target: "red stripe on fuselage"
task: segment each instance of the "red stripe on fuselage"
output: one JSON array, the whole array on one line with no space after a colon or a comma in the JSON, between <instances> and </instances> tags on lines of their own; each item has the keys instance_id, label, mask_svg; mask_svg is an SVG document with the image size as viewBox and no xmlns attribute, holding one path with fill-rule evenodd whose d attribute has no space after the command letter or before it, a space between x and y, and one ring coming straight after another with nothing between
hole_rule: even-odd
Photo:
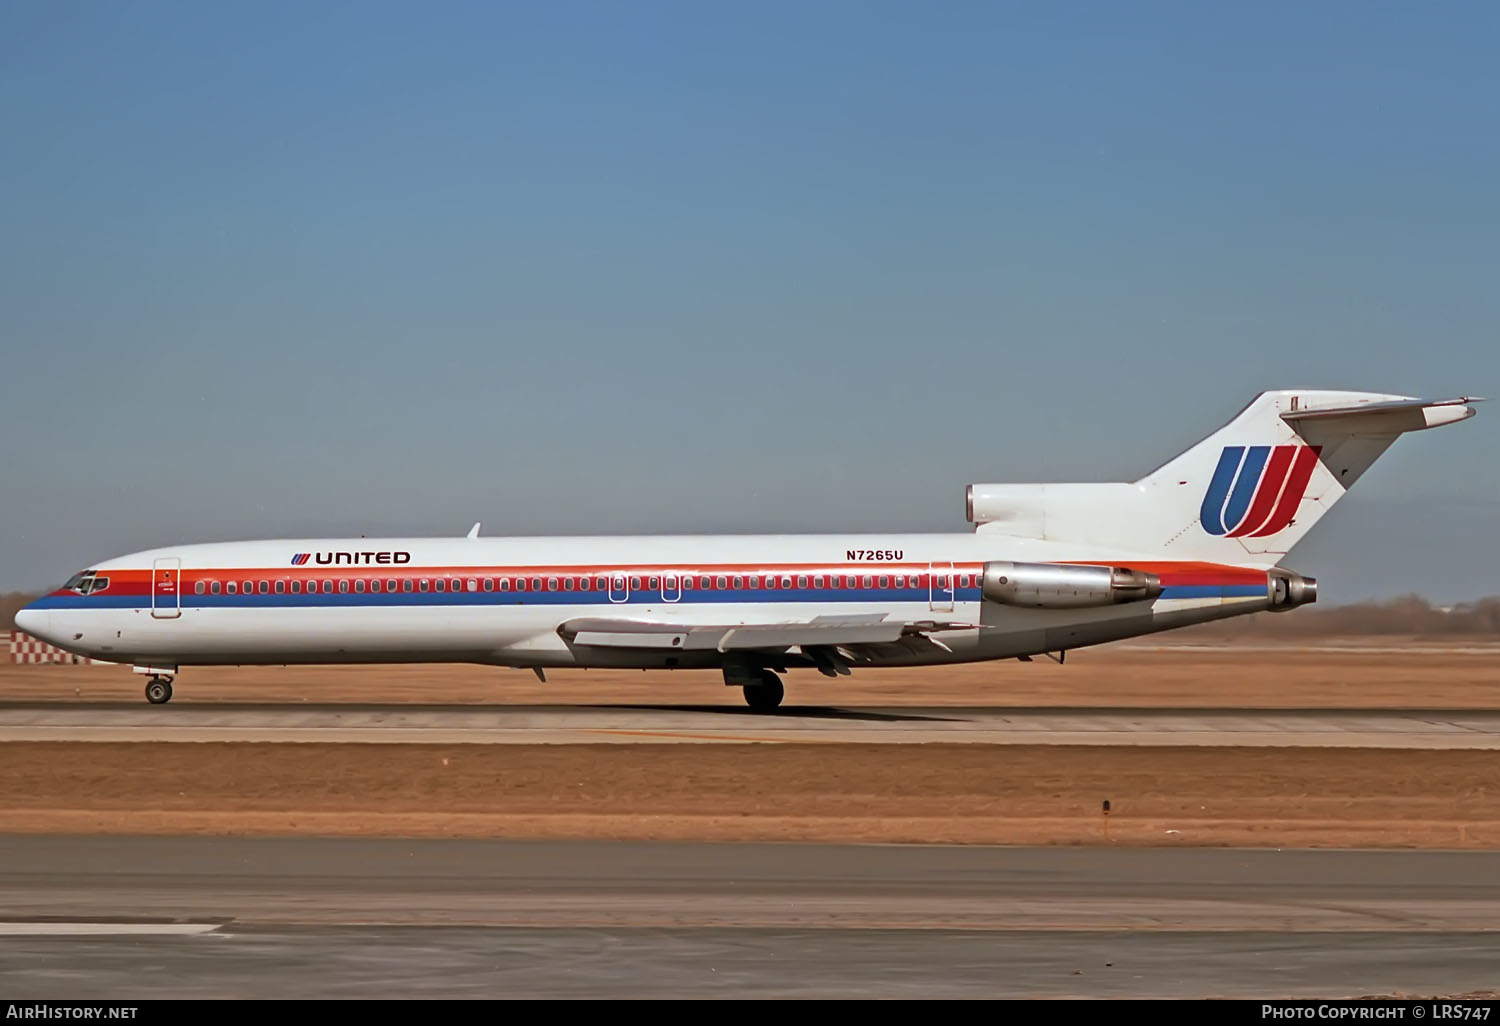
<instances>
[{"instance_id":1,"label":"red stripe on fuselage","mask_svg":"<svg viewBox=\"0 0 1500 1026\"><path fill-rule=\"evenodd\" d=\"M809 575L904 575L918 579L916 586L925 586L933 568L927 563L884 564L851 562L846 564L659 564L492 566L362 566L183 568L179 588L189 593L199 581L285 581L377 579L381 580L482 578L487 577L579 577L644 576L670 574L699 577L756 575L776 578ZM1115 560L1117 561L1055 561L1067 565L1121 566L1156 574L1165 586L1252 584L1266 581L1265 570L1213 563ZM103 595L138 595L148 600L155 586L151 569L111 569L100 572L111 580ZM984 563L954 562L951 573L975 575L982 573ZM949 573L946 561L935 572ZM60 588L53 595L73 594Z\"/></svg>"}]
</instances>

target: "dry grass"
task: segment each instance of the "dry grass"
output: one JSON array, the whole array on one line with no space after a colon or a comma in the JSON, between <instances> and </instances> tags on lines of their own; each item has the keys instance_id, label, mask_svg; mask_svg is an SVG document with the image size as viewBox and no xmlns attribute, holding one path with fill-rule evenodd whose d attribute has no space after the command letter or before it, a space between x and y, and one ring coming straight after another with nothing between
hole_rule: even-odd
<instances>
[{"instance_id":1,"label":"dry grass","mask_svg":"<svg viewBox=\"0 0 1500 1026\"><path fill-rule=\"evenodd\" d=\"M1121 748L942 745L524 746L12 743L0 746L0 819L9 831L250 834L321 834L1025 844L1143 844L1483 848L1500 847L1500 766L1489 752L1283 749Z\"/></svg>"}]
</instances>

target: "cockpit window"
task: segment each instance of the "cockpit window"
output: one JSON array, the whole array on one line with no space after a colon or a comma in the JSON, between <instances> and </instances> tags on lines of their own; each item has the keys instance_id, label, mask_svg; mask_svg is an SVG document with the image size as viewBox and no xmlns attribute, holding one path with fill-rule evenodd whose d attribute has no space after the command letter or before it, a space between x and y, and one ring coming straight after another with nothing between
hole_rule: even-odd
<instances>
[{"instance_id":1,"label":"cockpit window","mask_svg":"<svg viewBox=\"0 0 1500 1026\"><path fill-rule=\"evenodd\" d=\"M75 575L64 584L64 590L70 590L82 595L89 595L106 589L109 585L109 578L98 575L96 571L88 570Z\"/></svg>"}]
</instances>

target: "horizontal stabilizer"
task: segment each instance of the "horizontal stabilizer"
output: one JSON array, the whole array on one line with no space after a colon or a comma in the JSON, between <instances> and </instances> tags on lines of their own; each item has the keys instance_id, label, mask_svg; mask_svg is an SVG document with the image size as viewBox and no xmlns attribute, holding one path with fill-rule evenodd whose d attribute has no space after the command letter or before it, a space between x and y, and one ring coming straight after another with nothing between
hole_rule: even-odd
<instances>
[{"instance_id":1,"label":"horizontal stabilizer","mask_svg":"<svg viewBox=\"0 0 1500 1026\"><path fill-rule=\"evenodd\" d=\"M1377 418L1391 423L1382 425L1383 429L1402 432L1440 426L1460 421L1473 416L1475 412L1468 404L1486 401L1478 397L1461 397L1452 399L1436 400L1408 399L1318 407L1294 408L1281 413L1281 419L1290 423L1337 418ZM1390 415L1406 414L1405 423L1398 423L1402 418Z\"/></svg>"}]
</instances>

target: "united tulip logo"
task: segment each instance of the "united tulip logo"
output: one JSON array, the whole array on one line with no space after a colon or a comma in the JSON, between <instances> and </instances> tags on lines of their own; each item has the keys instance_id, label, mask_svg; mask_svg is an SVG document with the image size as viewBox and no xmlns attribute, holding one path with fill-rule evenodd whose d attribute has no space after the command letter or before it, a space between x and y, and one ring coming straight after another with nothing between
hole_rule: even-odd
<instances>
[{"instance_id":1,"label":"united tulip logo","mask_svg":"<svg viewBox=\"0 0 1500 1026\"><path fill-rule=\"evenodd\" d=\"M1224 449L1200 509L1200 523L1210 535L1230 537L1263 537L1276 534L1292 523L1318 460L1321 446L1278 445L1274 446L1229 446Z\"/></svg>"}]
</instances>

